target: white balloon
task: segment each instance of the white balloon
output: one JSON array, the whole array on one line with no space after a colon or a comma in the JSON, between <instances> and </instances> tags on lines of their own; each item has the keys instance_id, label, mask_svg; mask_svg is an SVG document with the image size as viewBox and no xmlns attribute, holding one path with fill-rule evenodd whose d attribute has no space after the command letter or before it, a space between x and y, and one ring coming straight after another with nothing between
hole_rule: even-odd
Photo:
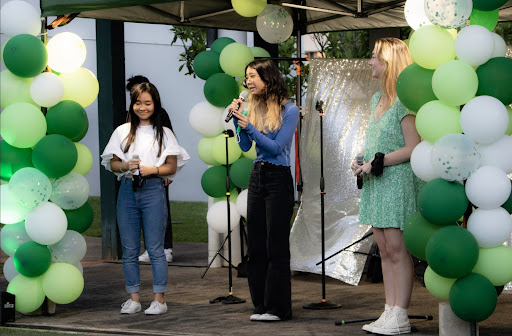
<instances>
[{"instance_id":1,"label":"white balloon","mask_svg":"<svg viewBox=\"0 0 512 336\"><path fill-rule=\"evenodd\" d=\"M61 73L70 73L79 69L85 61L86 57L86 48L82 39L76 34L69 32L63 32L52 37L47 44L48 56L48 65L54 70Z\"/></svg>"},{"instance_id":2,"label":"white balloon","mask_svg":"<svg viewBox=\"0 0 512 336\"><path fill-rule=\"evenodd\" d=\"M228 232L227 221L227 201L223 200L215 203L208 209L207 216L207 222L210 227L216 232L225 234ZM230 201L230 225L231 229L239 225L240 215L236 208L236 204Z\"/></svg>"},{"instance_id":3,"label":"white balloon","mask_svg":"<svg viewBox=\"0 0 512 336\"><path fill-rule=\"evenodd\" d=\"M14 0L7 3L0 8L0 31L8 37L12 37L19 34L29 34L35 36L39 35L41 31L41 13L39 9L24 1Z\"/></svg>"},{"instance_id":4,"label":"white balloon","mask_svg":"<svg viewBox=\"0 0 512 336\"><path fill-rule=\"evenodd\" d=\"M24 208L17 204L13 198L10 195L8 184L4 184L0 186L0 223L5 224L12 224L17 223L24 220L28 213L33 209Z\"/></svg>"},{"instance_id":5,"label":"white balloon","mask_svg":"<svg viewBox=\"0 0 512 336\"><path fill-rule=\"evenodd\" d=\"M56 179L52 183L52 193L50 197L51 201L63 209L67 210L71 210L79 208L88 200L89 194L89 186L88 182L84 176L76 172L73 171L66 175Z\"/></svg>"},{"instance_id":6,"label":"white balloon","mask_svg":"<svg viewBox=\"0 0 512 336\"><path fill-rule=\"evenodd\" d=\"M15 267L14 262L13 256L10 256L5 262L3 266L3 272L6 279L9 283L16 275L20 274Z\"/></svg>"},{"instance_id":7,"label":"white balloon","mask_svg":"<svg viewBox=\"0 0 512 336\"><path fill-rule=\"evenodd\" d=\"M75 266L79 271L80 271L83 276L83 264L82 266L81 262L77 262L71 265Z\"/></svg>"},{"instance_id":8,"label":"white balloon","mask_svg":"<svg viewBox=\"0 0 512 336\"><path fill-rule=\"evenodd\" d=\"M460 0L456 1L450 0L424 0L424 9L427 16L432 23L443 28L457 28L466 26L471 14L473 6L472 0Z\"/></svg>"},{"instance_id":9,"label":"white balloon","mask_svg":"<svg viewBox=\"0 0 512 336\"><path fill-rule=\"evenodd\" d=\"M258 33L266 42L275 44L284 42L291 36L293 29L293 20L289 13L281 6L268 4L262 12L257 17L256 24Z\"/></svg>"},{"instance_id":10,"label":"white balloon","mask_svg":"<svg viewBox=\"0 0 512 336\"><path fill-rule=\"evenodd\" d=\"M412 169L416 176L422 180L426 182L434 179L440 177L434 170L431 159L431 154L433 146L432 144L425 140L417 145L414 149L411 155L410 161Z\"/></svg>"},{"instance_id":11,"label":"white balloon","mask_svg":"<svg viewBox=\"0 0 512 336\"><path fill-rule=\"evenodd\" d=\"M499 35L493 32L491 32L492 35L494 39L494 49L491 58L498 57L506 57L507 46L506 43L503 38Z\"/></svg>"},{"instance_id":12,"label":"white balloon","mask_svg":"<svg viewBox=\"0 0 512 336\"><path fill-rule=\"evenodd\" d=\"M64 85L61 80L60 77L53 73L45 72L34 78L30 86L30 91L32 99L39 105L46 107L50 107L57 104L63 98L64 92Z\"/></svg>"},{"instance_id":13,"label":"white balloon","mask_svg":"<svg viewBox=\"0 0 512 336\"><path fill-rule=\"evenodd\" d=\"M414 31L423 26L432 24L425 13L424 6L424 0L407 0L405 4L404 10L404 14L407 22Z\"/></svg>"},{"instance_id":14,"label":"white balloon","mask_svg":"<svg viewBox=\"0 0 512 336\"><path fill-rule=\"evenodd\" d=\"M223 112L223 109L215 106L206 101L203 101L193 106L190 112L189 117L189 122L192 128L198 133L206 137L210 137L215 136L219 134L224 130L223 126L220 122L220 119Z\"/></svg>"},{"instance_id":15,"label":"white balloon","mask_svg":"<svg viewBox=\"0 0 512 336\"><path fill-rule=\"evenodd\" d=\"M512 136L505 135L500 139L490 144L485 145L483 144L479 146L480 158L480 165L483 166L489 165L498 167L508 174L512 173Z\"/></svg>"},{"instance_id":16,"label":"white balloon","mask_svg":"<svg viewBox=\"0 0 512 336\"><path fill-rule=\"evenodd\" d=\"M487 209L476 209L470 216L467 224L467 228L475 237L478 243L479 247L486 248L496 247L503 244L510 236L512 232L512 219L508 211L500 207L500 208L485 210Z\"/></svg>"},{"instance_id":17,"label":"white balloon","mask_svg":"<svg viewBox=\"0 0 512 336\"><path fill-rule=\"evenodd\" d=\"M509 118L506 106L499 100L493 97L484 95L473 98L462 109L460 117L460 124L462 129L465 134L476 142L482 144L489 144L503 137L508 126Z\"/></svg>"},{"instance_id":18,"label":"white balloon","mask_svg":"<svg viewBox=\"0 0 512 336\"><path fill-rule=\"evenodd\" d=\"M509 197L511 192L511 183L505 172L498 168L493 166L483 166L478 169L467 179L465 187L466 194L470 202L479 208L486 209L494 209L499 207L505 203Z\"/></svg>"},{"instance_id":19,"label":"white balloon","mask_svg":"<svg viewBox=\"0 0 512 336\"><path fill-rule=\"evenodd\" d=\"M466 179L478 168L480 161L480 157L475 142L465 135L456 133L452 133L441 137L433 146L431 155L432 165L436 174L442 178L449 181L462 181Z\"/></svg>"},{"instance_id":20,"label":"white balloon","mask_svg":"<svg viewBox=\"0 0 512 336\"><path fill-rule=\"evenodd\" d=\"M238 211L241 215L242 217L247 218L247 203L248 193L248 189L243 189L239 194L236 203L236 207Z\"/></svg>"},{"instance_id":21,"label":"white balloon","mask_svg":"<svg viewBox=\"0 0 512 336\"><path fill-rule=\"evenodd\" d=\"M32 210L26 217L25 223L27 232L31 239L36 242L43 245L49 245L57 243L65 235L67 228L67 218L63 210L56 205L50 202L45 202Z\"/></svg>"},{"instance_id":22,"label":"white balloon","mask_svg":"<svg viewBox=\"0 0 512 336\"><path fill-rule=\"evenodd\" d=\"M464 28L460 31L455 39L455 51L458 58L472 66L478 66L487 62L493 55L495 42L490 31L485 27L478 25L471 25Z\"/></svg>"},{"instance_id":23,"label":"white balloon","mask_svg":"<svg viewBox=\"0 0 512 336\"><path fill-rule=\"evenodd\" d=\"M48 248L52 255L52 260L57 262L61 262L73 264L80 262L84 257L86 253L87 249L86 243L84 237L79 233L75 231L71 230L67 230L63 238L56 243L48 246Z\"/></svg>"}]
</instances>

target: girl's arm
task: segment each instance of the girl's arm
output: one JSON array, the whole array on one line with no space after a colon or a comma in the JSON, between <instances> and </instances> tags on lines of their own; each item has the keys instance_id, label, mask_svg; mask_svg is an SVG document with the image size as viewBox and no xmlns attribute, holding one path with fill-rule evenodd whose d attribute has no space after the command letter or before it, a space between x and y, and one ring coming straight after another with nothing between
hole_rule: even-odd
<instances>
[{"instance_id":1,"label":"girl's arm","mask_svg":"<svg viewBox=\"0 0 512 336\"><path fill-rule=\"evenodd\" d=\"M115 172L124 173L128 171L128 169L131 173L135 173L137 169L139 169L140 160L138 159L132 159L127 162L122 162L120 158L117 155L113 154L113 157L110 162L110 166L112 171Z\"/></svg>"},{"instance_id":2,"label":"girl's arm","mask_svg":"<svg viewBox=\"0 0 512 336\"><path fill-rule=\"evenodd\" d=\"M140 172L141 176L155 175L160 176L166 176L175 175L177 168L177 155L168 155L166 158L165 163L158 167L152 166L140 166Z\"/></svg>"}]
</instances>

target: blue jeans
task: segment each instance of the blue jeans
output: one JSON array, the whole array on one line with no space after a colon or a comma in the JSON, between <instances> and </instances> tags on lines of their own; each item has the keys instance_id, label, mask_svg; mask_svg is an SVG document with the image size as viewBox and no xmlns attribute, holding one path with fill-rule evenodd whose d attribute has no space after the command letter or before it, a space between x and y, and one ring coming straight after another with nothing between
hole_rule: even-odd
<instances>
[{"instance_id":1,"label":"blue jeans","mask_svg":"<svg viewBox=\"0 0 512 336\"><path fill-rule=\"evenodd\" d=\"M141 188L134 192L131 178L122 177L117 202L117 218L123 252L123 271L125 279L126 291L130 293L136 293L140 291L140 274L138 257L140 252L141 236L141 221L144 229L145 246L150 257L153 277L153 293L167 293L168 266L164 252L164 237L168 213L162 178L149 178Z\"/></svg>"},{"instance_id":2,"label":"blue jeans","mask_svg":"<svg viewBox=\"0 0 512 336\"><path fill-rule=\"evenodd\" d=\"M290 167L278 166L267 163L256 162L251 173L248 194L248 213L247 217L248 237L248 281L255 314L262 314L267 312L279 316L282 320L291 319L291 280L289 243L290 227L290 222L293 211L294 201L294 193Z\"/></svg>"}]
</instances>

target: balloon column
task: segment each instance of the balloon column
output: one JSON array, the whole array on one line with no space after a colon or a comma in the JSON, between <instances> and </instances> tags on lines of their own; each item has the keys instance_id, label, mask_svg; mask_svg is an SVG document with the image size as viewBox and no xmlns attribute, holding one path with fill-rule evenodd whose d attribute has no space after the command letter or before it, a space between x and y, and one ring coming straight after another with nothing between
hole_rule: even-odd
<instances>
[{"instance_id":1,"label":"balloon column","mask_svg":"<svg viewBox=\"0 0 512 336\"><path fill-rule=\"evenodd\" d=\"M211 49L199 53L194 60L194 71L201 78L205 80L204 93L206 100L195 105L190 112L189 121L193 129L204 137L199 141L197 149L200 159L210 166L202 175L201 184L204 191L207 195L214 198L215 204L208 210L207 219L208 225L218 233L227 233L226 196L226 163L230 165L229 169L231 190L230 192L231 222L233 226L238 224L240 215L246 215L247 199L247 190L242 190L239 195L236 188L247 189L253 159L257 156L254 147L248 152L241 152L235 137L228 137L228 150L226 162L226 142L225 131L229 130L236 134L235 128L232 121L225 122L229 106L234 98L238 97L239 93L246 89L240 84L245 76L245 67L256 57L269 57L268 52L261 48L250 48L227 37L221 37L213 42Z\"/></svg>"},{"instance_id":2,"label":"balloon column","mask_svg":"<svg viewBox=\"0 0 512 336\"><path fill-rule=\"evenodd\" d=\"M497 287L512 281L512 272L507 265L512 264L512 249L502 245L512 234L511 182L506 175L512 173L512 139L509 126L511 122L506 105L512 104L512 59L505 58L504 40L492 31L496 25L498 8L507 0L423 0L407 0L405 16L415 31L410 40L410 51L414 62L401 73L397 82L398 97L408 109L417 112L416 127L423 140L414 150L411 157L411 165L416 175L426 182L418 197L419 212L410 218L404 230L404 240L411 253L429 264L425 277L426 286L434 296L448 300L453 311L460 319L470 322L478 322L486 319L493 313L497 302ZM457 225L457 220L463 216L471 203L473 210L467 221L467 229ZM449 28L460 29L455 38Z\"/></svg>"},{"instance_id":3,"label":"balloon column","mask_svg":"<svg viewBox=\"0 0 512 336\"><path fill-rule=\"evenodd\" d=\"M88 148L78 142L84 138L88 129L88 119L84 108L96 99L99 87L96 77L88 70L82 67L86 54L85 46L81 38L71 33L56 34L45 46L37 36L41 29L40 11L23 1L13 0L1 7L1 30L9 39L2 48L2 60L7 69L0 74L2 83L0 91L1 99L0 134L3 139L0 143L0 177L3 183L0 188L1 249L9 256L4 266L4 273L9 283L7 291L16 295L15 307L18 312L27 313L34 311L40 307L46 297L56 303L67 304L77 299L82 292L84 285L80 261L86 253L86 243L81 234L92 224L92 208L88 202L89 186L85 176L92 167L92 155ZM46 115L42 113L41 106L47 109Z\"/></svg>"}]
</instances>

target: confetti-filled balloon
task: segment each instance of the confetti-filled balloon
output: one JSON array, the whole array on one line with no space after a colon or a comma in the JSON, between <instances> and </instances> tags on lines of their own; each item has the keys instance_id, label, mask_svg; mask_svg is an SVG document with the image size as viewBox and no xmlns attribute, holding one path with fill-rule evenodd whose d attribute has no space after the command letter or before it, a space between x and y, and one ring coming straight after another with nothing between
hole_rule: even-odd
<instances>
[{"instance_id":1,"label":"confetti-filled balloon","mask_svg":"<svg viewBox=\"0 0 512 336\"><path fill-rule=\"evenodd\" d=\"M262 39L269 43L281 43L287 40L291 36L293 29L293 20L289 13L281 6L273 5L267 5L263 11L258 16L256 22L257 30Z\"/></svg>"},{"instance_id":2,"label":"confetti-filled balloon","mask_svg":"<svg viewBox=\"0 0 512 336\"><path fill-rule=\"evenodd\" d=\"M407 22L412 29L415 30L425 25L430 25L432 24L425 13L424 6L424 0L407 0L405 4L404 10L404 14Z\"/></svg>"},{"instance_id":3,"label":"confetti-filled balloon","mask_svg":"<svg viewBox=\"0 0 512 336\"><path fill-rule=\"evenodd\" d=\"M31 167L27 167L21 169L14 174L11 179L9 185L8 183L11 198L15 200L17 204L25 208L31 209L48 200L52 192L51 183L47 176L37 169Z\"/></svg>"},{"instance_id":4,"label":"confetti-filled balloon","mask_svg":"<svg viewBox=\"0 0 512 336\"><path fill-rule=\"evenodd\" d=\"M449 181L461 181L465 180L479 167L480 161L480 156L475 142L465 135L456 133L452 133L442 137L434 144L431 155L432 165L436 174Z\"/></svg>"},{"instance_id":5,"label":"confetti-filled balloon","mask_svg":"<svg viewBox=\"0 0 512 336\"><path fill-rule=\"evenodd\" d=\"M470 17L473 8L473 4L472 0L459 0L455 1L451 0L425 0L424 5L425 12L429 20L434 24L443 28L457 28L467 26L467 21Z\"/></svg>"},{"instance_id":6,"label":"confetti-filled balloon","mask_svg":"<svg viewBox=\"0 0 512 336\"><path fill-rule=\"evenodd\" d=\"M70 172L70 173L62 177L55 179L52 183L52 193L50 198L52 202L56 204L64 210L71 210L76 209L85 204L89 196L89 186L88 182L83 175L75 172Z\"/></svg>"}]
</instances>

